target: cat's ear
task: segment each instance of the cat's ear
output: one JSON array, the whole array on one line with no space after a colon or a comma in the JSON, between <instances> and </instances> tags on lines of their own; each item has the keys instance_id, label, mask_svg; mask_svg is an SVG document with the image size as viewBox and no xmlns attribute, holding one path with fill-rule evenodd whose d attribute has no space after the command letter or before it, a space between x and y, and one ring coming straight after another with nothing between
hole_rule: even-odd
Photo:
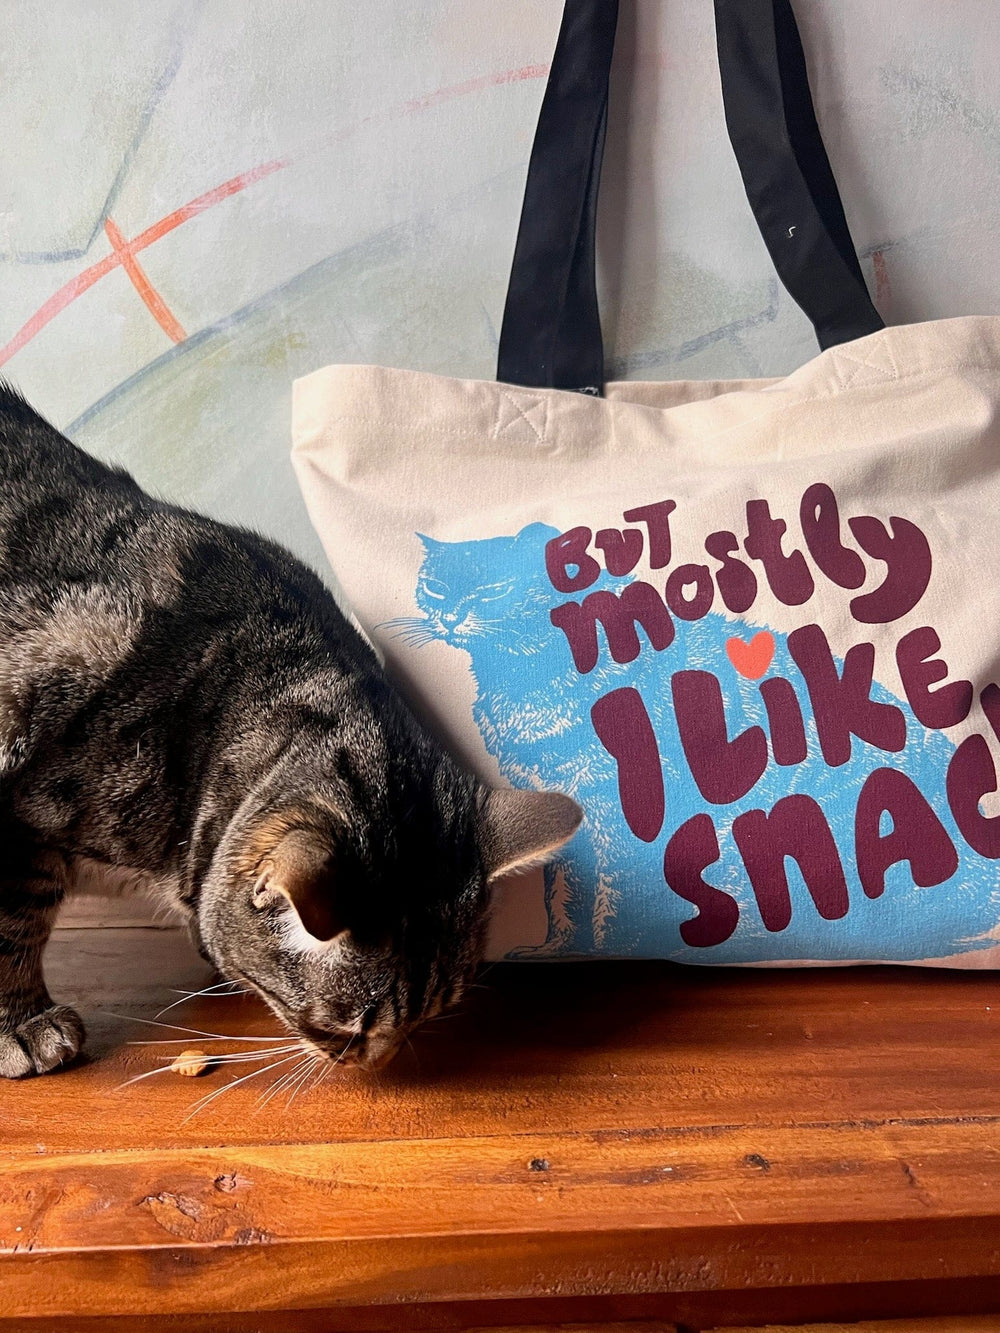
<instances>
[{"instance_id":1,"label":"cat's ear","mask_svg":"<svg viewBox=\"0 0 1000 1333\"><path fill-rule=\"evenodd\" d=\"M479 842L487 877L491 880L512 872L543 864L576 833L584 813L572 799L559 793L504 789L485 792L481 800L479 815Z\"/></svg>"},{"instance_id":2,"label":"cat's ear","mask_svg":"<svg viewBox=\"0 0 1000 1333\"><path fill-rule=\"evenodd\" d=\"M348 928L339 904L334 851L328 839L313 830L300 828L287 832L259 865L260 874L254 889L255 905L263 906L278 894L283 896L291 903L307 933L318 941L327 942L344 933Z\"/></svg>"},{"instance_id":3,"label":"cat's ear","mask_svg":"<svg viewBox=\"0 0 1000 1333\"><path fill-rule=\"evenodd\" d=\"M516 536L516 541L520 544L533 546L543 544L560 535L560 530L542 522L535 522L520 530Z\"/></svg>"}]
</instances>

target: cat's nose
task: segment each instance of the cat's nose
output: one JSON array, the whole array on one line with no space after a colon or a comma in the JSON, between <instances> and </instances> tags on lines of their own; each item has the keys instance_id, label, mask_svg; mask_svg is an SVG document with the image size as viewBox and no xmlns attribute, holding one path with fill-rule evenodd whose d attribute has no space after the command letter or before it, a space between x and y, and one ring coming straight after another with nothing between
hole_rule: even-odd
<instances>
[{"instance_id":1,"label":"cat's nose","mask_svg":"<svg viewBox=\"0 0 1000 1333\"><path fill-rule=\"evenodd\" d=\"M359 1066L367 1071L375 1071L384 1068L398 1052L403 1040L402 1035L394 1032L381 1034L369 1034L363 1046L358 1050L357 1059Z\"/></svg>"}]
</instances>

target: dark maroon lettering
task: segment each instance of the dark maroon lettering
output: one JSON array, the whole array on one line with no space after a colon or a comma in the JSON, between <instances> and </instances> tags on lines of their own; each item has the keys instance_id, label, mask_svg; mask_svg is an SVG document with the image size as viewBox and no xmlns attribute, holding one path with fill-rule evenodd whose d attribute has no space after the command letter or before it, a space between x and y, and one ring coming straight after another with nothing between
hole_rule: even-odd
<instances>
[{"instance_id":1,"label":"dark maroon lettering","mask_svg":"<svg viewBox=\"0 0 1000 1333\"><path fill-rule=\"evenodd\" d=\"M881 767L870 774L861 789L855 815L855 844L858 873L865 895L874 900L884 893L886 871L897 862L908 861L913 882L922 888L945 882L955 874L959 864L954 844L932 808L911 780L903 772ZM892 831L882 834L882 817L887 813L892 817Z\"/></svg>"},{"instance_id":2,"label":"dark maroon lettering","mask_svg":"<svg viewBox=\"0 0 1000 1333\"><path fill-rule=\"evenodd\" d=\"M761 726L751 727L733 739L729 739L721 687L716 677L706 671L686 670L675 673L671 680L675 718L689 768L704 799L714 804L728 804L746 795L760 779L767 765L768 755L766 736Z\"/></svg>"},{"instance_id":3,"label":"dark maroon lettering","mask_svg":"<svg viewBox=\"0 0 1000 1333\"><path fill-rule=\"evenodd\" d=\"M783 519L772 517L767 500L753 500L746 503L747 531L744 546L747 554L763 564L768 583L775 596L786 605L799 605L807 601L814 591L813 579L803 555L797 549L786 555L782 549L782 538L788 526Z\"/></svg>"},{"instance_id":4,"label":"dark maroon lettering","mask_svg":"<svg viewBox=\"0 0 1000 1333\"><path fill-rule=\"evenodd\" d=\"M778 765L788 766L800 763L807 757L807 743L802 712L795 690L791 683L783 677L772 677L762 682L759 688L766 709L773 756Z\"/></svg>"},{"instance_id":5,"label":"dark maroon lettering","mask_svg":"<svg viewBox=\"0 0 1000 1333\"><path fill-rule=\"evenodd\" d=\"M851 589L861 587L866 577L866 568L860 556L842 543L839 509L834 493L825 483L816 483L805 491L800 506L800 523L809 552L822 573L840 587Z\"/></svg>"},{"instance_id":6,"label":"dark maroon lettering","mask_svg":"<svg viewBox=\"0 0 1000 1333\"><path fill-rule=\"evenodd\" d=\"M581 591L592 585L600 575L600 564L587 552L592 536L591 529L584 527L576 527L545 543L545 560L548 577L555 588L562 593L571 593ZM571 575L569 571L572 566L577 572Z\"/></svg>"},{"instance_id":7,"label":"dark maroon lettering","mask_svg":"<svg viewBox=\"0 0 1000 1333\"><path fill-rule=\"evenodd\" d=\"M642 532L637 529L627 529L621 530L610 528L598 531L594 540L595 546L604 552L606 570L614 576L623 576L629 574L637 565L642 555L644 540Z\"/></svg>"},{"instance_id":8,"label":"dark maroon lettering","mask_svg":"<svg viewBox=\"0 0 1000 1333\"><path fill-rule=\"evenodd\" d=\"M828 766L839 766L850 759L852 735L887 752L900 752L906 744L906 718L897 706L874 701L870 698L875 654L874 645L867 643L855 645L845 654L842 676L838 671L823 630L816 624L794 630L788 637L789 651L804 676L812 705L822 752Z\"/></svg>"},{"instance_id":9,"label":"dark maroon lettering","mask_svg":"<svg viewBox=\"0 0 1000 1333\"><path fill-rule=\"evenodd\" d=\"M659 835L664 820L665 800L662 762L653 728L642 698L634 688L620 688L600 697L591 708L591 719L599 741L617 763L619 797L626 822L635 836L646 842L653 842Z\"/></svg>"},{"instance_id":10,"label":"dark maroon lettering","mask_svg":"<svg viewBox=\"0 0 1000 1333\"><path fill-rule=\"evenodd\" d=\"M733 532L721 531L709 534L704 543L707 553L722 563L716 574L716 580L721 598L728 609L735 613L742 613L749 609L757 595L757 579L752 569L741 560L733 558L733 553L739 550L739 540Z\"/></svg>"},{"instance_id":11,"label":"dark maroon lettering","mask_svg":"<svg viewBox=\"0 0 1000 1333\"><path fill-rule=\"evenodd\" d=\"M682 939L691 947L709 947L723 943L732 935L738 923L740 912L737 902L728 894L707 883L703 877L703 871L719 859L719 846L713 823L708 814L700 813L687 820L669 839L664 853L664 877L672 892L699 908L699 915L682 923L679 928Z\"/></svg>"},{"instance_id":12,"label":"dark maroon lettering","mask_svg":"<svg viewBox=\"0 0 1000 1333\"><path fill-rule=\"evenodd\" d=\"M602 624L611 656L616 663L628 663L638 658L641 646L635 625L641 624L653 648L662 652L674 639L674 627L672 619L661 597L651 585L637 580L628 585L618 594L603 590L589 594L581 604L570 602L553 609L549 614L552 624L563 631L569 644L576 669L584 675L594 669L598 660L597 622Z\"/></svg>"},{"instance_id":13,"label":"dark maroon lettering","mask_svg":"<svg viewBox=\"0 0 1000 1333\"><path fill-rule=\"evenodd\" d=\"M652 569L663 568L670 564L672 549L669 519L676 507L676 502L667 500L627 510L623 514L624 520L628 523L642 522L647 526L649 562Z\"/></svg>"},{"instance_id":14,"label":"dark maroon lettering","mask_svg":"<svg viewBox=\"0 0 1000 1333\"><path fill-rule=\"evenodd\" d=\"M1000 740L1000 688L995 683L991 683L982 690L980 696L981 706L995 736Z\"/></svg>"},{"instance_id":15,"label":"dark maroon lettering","mask_svg":"<svg viewBox=\"0 0 1000 1333\"><path fill-rule=\"evenodd\" d=\"M688 621L699 620L707 614L713 602L715 589L710 570L706 565L686 564L675 568L668 577L665 590L665 599L670 609L678 618ZM694 588L694 594L689 598L685 595L685 589L690 586Z\"/></svg>"},{"instance_id":16,"label":"dark maroon lettering","mask_svg":"<svg viewBox=\"0 0 1000 1333\"><path fill-rule=\"evenodd\" d=\"M896 660L906 697L915 716L922 725L930 729L941 729L956 725L968 716L973 702L973 686L971 682L962 680L952 682L932 691L930 685L943 680L948 674L947 663L933 656L941 649L940 638L932 627L920 627L909 632L897 643Z\"/></svg>"},{"instance_id":17,"label":"dark maroon lettering","mask_svg":"<svg viewBox=\"0 0 1000 1333\"><path fill-rule=\"evenodd\" d=\"M741 814L733 821L733 835L744 861L765 927L770 933L785 930L791 920L792 906L785 862L787 856L795 860L818 912L825 920L839 920L847 914L849 907L848 889L836 844L822 809L813 798L799 793L780 799L769 813L758 809Z\"/></svg>"},{"instance_id":18,"label":"dark maroon lettering","mask_svg":"<svg viewBox=\"0 0 1000 1333\"><path fill-rule=\"evenodd\" d=\"M900 619L917 605L927 589L931 575L932 559L929 545L922 531L910 521L897 517L890 517L891 535L882 522L874 517L865 516L849 519L849 526L857 541L868 554L885 562L887 567L886 578L878 588L851 600L850 609L855 619L864 624L887 623Z\"/></svg>"},{"instance_id":19,"label":"dark maroon lettering","mask_svg":"<svg viewBox=\"0 0 1000 1333\"><path fill-rule=\"evenodd\" d=\"M981 856L991 859L1000 858L1000 815L991 817L984 815L979 807L982 797L997 790L997 774L988 744L983 736L976 734L966 738L957 747L949 763L946 780L946 788L950 809L962 836L969 846Z\"/></svg>"}]
</instances>

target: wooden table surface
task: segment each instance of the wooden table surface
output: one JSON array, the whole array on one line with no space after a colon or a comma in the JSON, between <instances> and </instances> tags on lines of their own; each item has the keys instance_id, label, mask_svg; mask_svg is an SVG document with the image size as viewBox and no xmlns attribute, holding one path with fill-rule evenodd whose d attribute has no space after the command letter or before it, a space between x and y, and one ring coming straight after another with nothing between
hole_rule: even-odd
<instances>
[{"instance_id":1,"label":"wooden table surface","mask_svg":"<svg viewBox=\"0 0 1000 1333\"><path fill-rule=\"evenodd\" d=\"M0 1087L4 1113L0 1179L0 1329L107 1325L106 1315L132 1315L117 1327L234 1330L550 1327L558 1322L660 1329L1000 1311L1000 991L996 976L887 969L837 969L811 972L685 969L656 964L496 966L459 1015L431 1025L389 1070L375 1076L337 1070L318 1088L258 1105L269 1076L235 1086L191 1116L193 1103L254 1066L221 1067L197 1080L166 1073L122 1088L123 1081L155 1067L165 1048L127 1043L183 1035L142 1024L178 995L212 979L181 933L123 928L56 932L47 961L52 993L82 1010L90 1032L87 1061L57 1075ZM236 1036L278 1034L278 1026L250 996L188 1000L161 1020Z\"/></svg>"}]
</instances>

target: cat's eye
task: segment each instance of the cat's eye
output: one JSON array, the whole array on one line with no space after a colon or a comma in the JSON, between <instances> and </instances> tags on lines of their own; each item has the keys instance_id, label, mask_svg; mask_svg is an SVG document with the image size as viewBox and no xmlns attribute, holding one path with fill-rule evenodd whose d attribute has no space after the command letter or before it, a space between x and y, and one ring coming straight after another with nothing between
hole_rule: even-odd
<instances>
[{"instance_id":1,"label":"cat's eye","mask_svg":"<svg viewBox=\"0 0 1000 1333\"><path fill-rule=\"evenodd\" d=\"M424 593L430 598L438 600L444 600L448 592L447 585L438 580L426 578L422 580L422 588Z\"/></svg>"},{"instance_id":2,"label":"cat's eye","mask_svg":"<svg viewBox=\"0 0 1000 1333\"><path fill-rule=\"evenodd\" d=\"M486 585L480 589L479 596L479 600L486 602L496 600L509 594L513 587L513 580L507 580L502 582L491 585Z\"/></svg>"}]
</instances>

